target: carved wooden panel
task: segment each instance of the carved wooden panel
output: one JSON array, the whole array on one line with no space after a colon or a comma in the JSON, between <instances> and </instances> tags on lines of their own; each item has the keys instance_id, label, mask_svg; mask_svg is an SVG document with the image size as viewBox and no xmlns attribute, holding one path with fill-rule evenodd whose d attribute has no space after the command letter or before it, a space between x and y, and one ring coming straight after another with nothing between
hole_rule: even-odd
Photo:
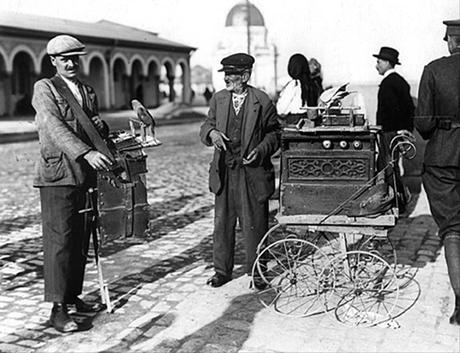
<instances>
[{"instance_id":1,"label":"carved wooden panel","mask_svg":"<svg viewBox=\"0 0 460 353\"><path fill-rule=\"evenodd\" d=\"M367 180L369 177L369 159L363 158L353 158L355 159L346 158L306 157L294 158L296 157L287 158L288 180Z\"/></svg>"}]
</instances>

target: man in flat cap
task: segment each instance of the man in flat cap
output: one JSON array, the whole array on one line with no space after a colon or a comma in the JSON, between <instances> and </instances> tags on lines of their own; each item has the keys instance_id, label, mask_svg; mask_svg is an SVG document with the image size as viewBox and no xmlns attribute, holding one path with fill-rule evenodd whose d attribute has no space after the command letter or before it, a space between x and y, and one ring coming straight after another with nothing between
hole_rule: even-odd
<instances>
[{"instance_id":1,"label":"man in flat cap","mask_svg":"<svg viewBox=\"0 0 460 353\"><path fill-rule=\"evenodd\" d=\"M215 195L215 215L213 243L213 257L215 273L206 283L214 287L219 287L231 280L234 263L235 227L238 218L246 244L246 273L251 276L252 267L256 257L256 249L259 242L268 229L268 200L274 191L274 172L271 157L279 147L279 126L276 110L267 94L258 89L248 85L254 60L252 56L242 53L229 55L221 61L226 88L218 92L211 98L208 116L201 127L200 136L203 143L208 146L214 146L214 154L209 173L209 188ZM264 285L261 278L254 278L252 284L260 290Z\"/></svg>"},{"instance_id":2,"label":"man in flat cap","mask_svg":"<svg viewBox=\"0 0 460 353\"><path fill-rule=\"evenodd\" d=\"M428 198L432 215L439 228L438 234L443 241L445 254L450 281L455 295L455 308L450 320L451 324L460 325L460 20L444 21L447 28L444 39L447 43L448 49L451 55L437 59L425 66L420 82L415 121L415 126L423 138L428 140L425 152L422 179Z\"/></svg>"},{"instance_id":3,"label":"man in flat cap","mask_svg":"<svg viewBox=\"0 0 460 353\"><path fill-rule=\"evenodd\" d=\"M381 47L379 54L372 54L377 58L376 67L377 71L383 78L379 86L376 119L376 123L381 126L382 130L380 137L380 151L378 163L379 170L386 167L391 158L390 141L399 133L405 132L411 134L413 127L413 119L415 107L410 92L410 87L406 80L395 70L395 65L400 65L399 58L399 53L396 49L389 47ZM400 177L402 164L398 162L393 171L396 175L397 187L400 208L404 210L405 205L408 201L409 195L408 191L403 185ZM386 179L391 181L391 171L387 168Z\"/></svg>"},{"instance_id":4,"label":"man in flat cap","mask_svg":"<svg viewBox=\"0 0 460 353\"><path fill-rule=\"evenodd\" d=\"M85 215L78 212L85 208L87 188L95 185L95 170L108 170L112 159L96 150L81 123L76 117L77 113L63 93L65 90L76 102L88 121L102 137L108 135L108 126L99 118L96 95L91 87L81 83L77 78L79 66L79 56L86 54L84 45L75 38L67 35L59 35L48 42L47 51L52 64L56 69L56 74L52 79L45 78L35 83L32 103L36 113L36 122L38 129L40 148L40 158L37 164L33 186L40 188L44 257L45 301L53 303L50 319L51 326L62 332L70 332L79 329L68 313L67 304L75 305L78 312L91 312L99 309L97 305L86 303L78 297L82 291L87 249L89 238L89 226L85 220Z\"/></svg>"}]
</instances>

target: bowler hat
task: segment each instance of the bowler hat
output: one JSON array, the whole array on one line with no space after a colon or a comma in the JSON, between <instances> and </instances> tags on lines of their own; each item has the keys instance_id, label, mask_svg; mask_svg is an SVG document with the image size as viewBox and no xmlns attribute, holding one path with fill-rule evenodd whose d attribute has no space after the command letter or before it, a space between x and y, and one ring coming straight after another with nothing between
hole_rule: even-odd
<instances>
[{"instance_id":1,"label":"bowler hat","mask_svg":"<svg viewBox=\"0 0 460 353\"><path fill-rule=\"evenodd\" d=\"M58 35L50 40L47 45L47 54L53 56L65 56L84 55L86 54L85 47L80 41L73 37L69 35Z\"/></svg>"},{"instance_id":2,"label":"bowler hat","mask_svg":"<svg viewBox=\"0 0 460 353\"><path fill-rule=\"evenodd\" d=\"M374 57L381 59L386 60L394 64L400 64L400 63L398 59L399 53L397 50L390 47L381 47L379 54L373 54Z\"/></svg>"},{"instance_id":3,"label":"bowler hat","mask_svg":"<svg viewBox=\"0 0 460 353\"><path fill-rule=\"evenodd\" d=\"M255 60L252 56L244 53L237 53L226 57L221 60L222 68L218 70L219 72L223 71L227 73L233 73L237 74L252 69L253 64Z\"/></svg>"},{"instance_id":4,"label":"bowler hat","mask_svg":"<svg viewBox=\"0 0 460 353\"><path fill-rule=\"evenodd\" d=\"M446 41L449 34L450 35L460 36L460 19L458 20L449 20L443 21L443 25L444 24L447 26L445 35L443 39Z\"/></svg>"}]
</instances>

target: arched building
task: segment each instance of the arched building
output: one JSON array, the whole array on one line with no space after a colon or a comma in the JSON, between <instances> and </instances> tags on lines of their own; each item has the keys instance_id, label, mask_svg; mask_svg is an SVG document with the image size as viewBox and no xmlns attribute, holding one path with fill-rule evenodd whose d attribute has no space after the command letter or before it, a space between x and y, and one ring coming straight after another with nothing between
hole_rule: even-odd
<instances>
[{"instance_id":1,"label":"arched building","mask_svg":"<svg viewBox=\"0 0 460 353\"><path fill-rule=\"evenodd\" d=\"M142 101L146 107L155 107L166 101L189 102L191 97L190 55L195 48L159 37L156 33L150 32L104 20L94 23L90 23L6 12L0 14L0 116L31 113L30 101L34 82L38 79L52 76L55 71L46 52L46 43L54 36L65 33L75 36L85 44L88 54L81 57L81 79L93 86L98 94L100 109L117 109L129 107L130 100L136 98Z\"/></svg>"},{"instance_id":2,"label":"arched building","mask_svg":"<svg viewBox=\"0 0 460 353\"><path fill-rule=\"evenodd\" d=\"M255 56L255 62L250 83L255 86L262 89L274 97L277 87L277 52L275 44L270 40L263 16L259 9L254 5L246 0L232 7L226 18L225 27L222 34L222 38L218 44L215 57L213 61L213 84L218 89L224 86L222 76L216 72L221 67L220 60L224 57L234 53L241 52L248 53L248 46L250 55Z\"/></svg>"}]
</instances>

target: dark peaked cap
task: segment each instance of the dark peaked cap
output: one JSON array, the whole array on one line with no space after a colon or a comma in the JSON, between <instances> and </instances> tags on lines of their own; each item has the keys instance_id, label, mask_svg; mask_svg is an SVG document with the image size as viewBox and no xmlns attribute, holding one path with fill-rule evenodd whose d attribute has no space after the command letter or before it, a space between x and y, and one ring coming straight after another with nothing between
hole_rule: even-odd
<instances>
[{"instance_id":1,"label":"dark peaked cap","mask_svg":"<svg viewBox=\"0 0 460 353\"><path fill-rule=\"evenodd\" d=\"M243 53L236 53L238 54L233 54L222 59L220 63L224 66L218 70L219 72L223 71L227 73L234 73L236 74L244 72L245 70L252 69L255 59L250 55Z\"/></svg>"},{"instance_id":2,"label":"dark peaked cap","mask_svg":"<svg viewBox=\"0 0 460 353\"><path fill-rule=\"evenodd\" d=\"M450 35L460 36L460 19L458 20L449 20L443 21L443 25L444 24L447 26L446 31L446 33L443 39L446 41L447 41L447 36Z\"/></svg>"}]
</instances>

